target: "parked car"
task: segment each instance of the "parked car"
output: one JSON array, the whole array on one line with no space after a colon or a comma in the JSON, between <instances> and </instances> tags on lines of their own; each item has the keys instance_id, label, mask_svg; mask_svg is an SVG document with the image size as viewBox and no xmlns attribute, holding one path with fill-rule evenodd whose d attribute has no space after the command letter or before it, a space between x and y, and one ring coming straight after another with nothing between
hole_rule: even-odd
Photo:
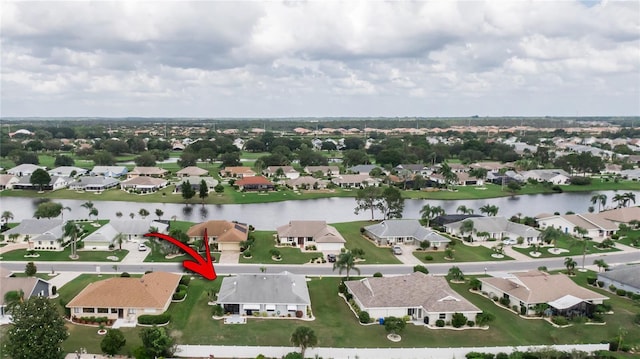
<instances>
[{"instance_id":1,"label":"parked car","mask_svg":"<svg viewBox=\"0 0 640 359\"><path fill-rule=\"evenodd\" d=\"M503 244L506 245L513 245L517 244L517 241L514 239L507 239L503 241Z\"/></svg>"},{"instance_id":2,"label":"parked car","mask_svg":"<svg viewBox=\"0 0 640 359\"><path fill-rule=\"evenodd\" d=\"M397 255L401 255L403 252L402 253L402 248L400 246L396 245L392 247L393 254Z\"/></svg>"},{"instance_id":3,"label":"parked car","mask_svg":"<svg viewBox=\"0 0 640 359\"><path fill-rule=\"evenodd\" d=\"M336 255L334 254L328 254L327 257L327 261L330 262L336 262Z\"/></svg>"},{"instance_id":4,"label":"parked car","mask_svg":"<svg viewBox=\"0 0 640 359\"><path fill-rule=\"evenodd\" d=\"M140 243L138 246L138 250L141 251L146 251L147 249L146 245L144 243Z\"/></svg>"}]
</instances>

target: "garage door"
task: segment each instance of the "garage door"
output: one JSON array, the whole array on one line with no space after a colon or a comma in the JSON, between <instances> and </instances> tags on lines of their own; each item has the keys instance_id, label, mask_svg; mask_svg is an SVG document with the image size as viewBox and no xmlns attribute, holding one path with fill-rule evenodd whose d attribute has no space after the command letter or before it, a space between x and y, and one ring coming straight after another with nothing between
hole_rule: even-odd
<instances>
[{"instance_id":1,"label":"garage door","mask_svg":"<svg viewBox=\"0 0 640 359\"><path fill-rule=\"evenodd\" d=\"M344 245L343 243L319 243L318 242L317 247L319 251L332 251L339 252Z\"/></svg>"}]
</instances>

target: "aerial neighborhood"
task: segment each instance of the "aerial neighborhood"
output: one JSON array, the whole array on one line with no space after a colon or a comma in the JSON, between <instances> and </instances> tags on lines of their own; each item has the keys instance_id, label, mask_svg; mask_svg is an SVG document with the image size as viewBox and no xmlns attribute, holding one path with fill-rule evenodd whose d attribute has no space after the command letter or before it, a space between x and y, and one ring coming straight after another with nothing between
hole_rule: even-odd
<instances>
[{"instance_id":1,"label":"aerial neighborhood","mask_svg":"<svg viewBox=\"0 0 640 359\"><path fill-rule=\"evenodd\" d=\"M322 125L293 120L268 131L269 122L219 121L214 125L187 121L170 123L146 119L139 122L99 121L89 127L69 121L53 129L46 121L2 127L0 194L2 229L0 236L0 335L12 330L25 302L45 298L60 318L58 329L71 336L61 341L61 351L130 355L136 357L179 355L189 344L210 345L284 346L300 355L314 347L377 347L402 348L535 345L604 342L607 350L626 353L640 350L640 282L640 208L635 201L640 189L640 132L613 121L581 120L550 128L544 120L532 119L526 127L501 118L500 125L483 124L431 126L427 120L411 119L400 128L397 121L370 122L331 120ZM184 261L210 258L218 274L212 282L183 267ZM138 338L158 337L167 345L152 350ZM510 332L536 333L523 339L514 339ZM158 235L169 235L176 243L164 240ZM316 338L306 343L292 338Z\"/></svg>"}]
</instances>

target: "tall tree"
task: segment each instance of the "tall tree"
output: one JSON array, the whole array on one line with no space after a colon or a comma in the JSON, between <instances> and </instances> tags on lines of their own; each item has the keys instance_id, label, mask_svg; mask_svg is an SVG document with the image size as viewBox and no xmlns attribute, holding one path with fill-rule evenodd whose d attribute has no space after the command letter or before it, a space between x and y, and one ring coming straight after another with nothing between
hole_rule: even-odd
<instances>
[{"instance_id":1,"label":"tall tree","mask_svg":"<svg viewBox=\"0 0 640 359\"><path fill-rule=\"evenodd\" d=\"M65 237L71 237L71 258L75 260L78 256L77 255L76 246L77 242L77 238L80 233L80 229L76 223L71 221L68 221L65 225L63 231Z\"/></svg>"},{"instance_id":2,"label":"tall tree","mask_svg":"<svg viewBox=\"0 0 640 359\"><path fill-rule=\"evenodd\" d=\"M0 217L4 223L5 224L7 224L9 220L13 220L14 218L13 212L6 210L4 211L3 211L1 216Z\"/></svg>"},{"instance_id":3,"label":"tall tree","mask_svg":"<svg viewBox=\"0 0 640 359\"><path fill-rule=\"evenodd\" d=\"M428 204L425 204L420 211L421 217L427 227L429 227L430 223L430 221L440 215L443 215L445 212L443 208L439 206L432 206Z\"/></svg>"},{"instance_id":4,"label":"tall tree","mask_svg":"<svg viewBox=\"0 0 640 359\"><path fill-rule=\"evenodd\" d=\"M487 204L479 208L480 212L487 215L488 216L496 216L500 208L495 205Z\"/></svg>"},{"instance_id":5,"label":"tall tree","mask_svg":"<svg viewBox=\"0 0 640 359\"><path fill-rule=\"evenodd\" d=\"M28 262L25 267L25 273L27 277L32 277L36 275L37 273L37 268L34 262Z\"/></svg>"},{"instance_id":6,"label":"tall tree","mask_svg":"<svg viewBox=\"0 0 640 359\"><path fill-rule=\"evenodd\" d=\"M65 326L65 322L54 303L46 297L35 296L30 298L23 304L17 307L13 311L13 324L8 331L5 344L6 354L13 359L30 359L34 358L45 359L60 359L64 357L62 349L62 342L69 336Z\"/></svg>"},{"instance_id":7,"label":"tall tree","mask_svg":"<svg viewBox=\"0 0 640 359\"><path fill-rule=\"evenodd\" d=\"M162 220L161 219L164 213L160 208L156 208L158 209L155 209L155 214L158 218L158 220Z\"/></svg>"},{"instance_id":8,"label":"tall tree","mask_svg":"<svg viewBox=\"0 0 640 359\"><path fill-rule=\"evenodd\" d=\"M199 186L199 198L201 199L202 203L203 207L204 206L205 200L208 196L208 186L205 180L203 179L202 179ZM282 170L280 167L279 170Z\"/></svg>"},{"instance_id":9,"label":"tall tree","mask_svg":"<svg viewBox=\"0 0 640 359\"><path fill-rule=\"evenodd\" d=\"M382 203L381 205L382 191L380 187L372 186L367 186L358 190L356 196L356 201L357 205L355 209L355 215L363 211L370 210L371 214L371 220L375 219L374 218L374 209L383 210Z\"/></svg>"},{"instance_id":10,"label":"tall tree","mask_svg":"<svg viewBox=\"0 0 640 359\"><path fill-rule=\"evenodd\" d=\"M574 260L570 257L566 257L564 261L564 264L567 269L568 275L573 275L574 273L575 267L577 264L575 260Z\"/></svg>"},{"instance_id":11,"label":"tall tree","mask_svg":"<svg viewBox=\"0 0 640 359\"><path fill-rule=\"evenodd\" d=\"M195 191L192 187L189 181L187 180L181 184L181 191L183 199L187 202L192 198L195 196Z\"/></svg>"},{"instance_id":12,"label":"tall tree","mask_svg":"<svg viewBox=\"0 0 640 359\"><path fill-rule=\"evenodd\" d=\"M39 218L54 218L60 216L63 207L62 204L54 202L44 202L39 204L34 214L34 217Z\"/></svg>"},{"instance_id":13,"label":"tall tree","mask_svg":"<svg viewBox=\"0 0 640 359\"><path fill-rule=\"evenodd\" d=\"M461 205L457 207L456 212L463 214L473 214L474 212L475 211L471 208L468 208L468 207L464 205Z\"/></svg>"},{"instance_id":14,"label":"tall tree","mask_svg":"<svg viewBox=\"0 0 640 359\"><path fill-rule=\"evenodd\" d=\"M456 181L458 178L457 174L453 172L453 171L449 165L445 162L443 163L442 163L440 168L438 171L439 174L441 174L445 182L445 186L449 189L450 184Z\"/></svg>"},{"instance_id":15,"label":"tall tree","mask_svg":"<svg viewBox=\"0 0 640 359\"><path fill-rule=\"evenodd\" d=\"M591 197L591 203L595 205L597 202L598 206L598 212L602 211L602 210L606 204L608 199L606 194L596 194Z\"/></svg>"},{"instance_id":16,"label":"tall tree","mask_svg":"<svg viewBox=\"0 0 640 359\"><path fill-rule=\"evenodd\" d=\"M88 201L81 204L81 207L85 208L90 212L94 207L94 203L92 201Z\"/></svg>"},{"instance_id":17,"label":"tall tree","mask_svg":"<svg viewBox=\"0 0 640 359\"><path fill-rule=\"evenodd\" d=\"M109 329L100 344L101 349L104 353L109 355L113 355L117 354L122 347L126 344L126 340L121 330L117 329Z\"/></svg>"},{"instance_id":18,"label":"tall tree","mask_svg":"<svg viewBox=\"0 0 640 359\"><path fill-rule=\"evenodd\" d=\"M293 345L300 347L301 351L301 355L304 359L304 354L307 348L313 347L317 345L318 339L315 333L311 328L304 326L300 326L295 329L291 336L290 340Z\"/></svg>"},{"instance_id":19,"label":"tall tree","mask_svg":"<svg viewBox=\"0 0 640 359\"><path fill-rule=\"evenodd\" d=\"M359 275L360 271L355 265L355 261L356 257L349 251L339 254L336 261L333 265L333 270L338 269L340 275L344 269L346 272L347 280L349 279L349 275L351 270L355 270Z\"/></svg>"},{"instance_id":20,"label":"tall tree","mask_svg":"<svg viewBox=\"0 0 640 359\"><path fill-rule=\"evenodd\" d=\"M150 328L143 328L139 333L144 349L145 354L146 354L152 358L157 357L165 357L173 355L174 349L174 341L166 332L165 327L157 327L155 326Z\"/></svg>"},{"instance_id":21,"label":"tall tree","mask_svg":"<svg viewBox=\"0 0 640 359\"><path fill-rule=\"evenodd\" d=\"M402 218L402 213L404 209L404 199L401 192L398 188L394 187L386 187L382 192L380 207L384 213L385 219L396 218Z\"/></svg>"},{"instance_id":22,"label":"tall tree","mask_svg":"<svg viewBox=\"0 0 640 359\"><path fill-rule=\"evenodd\" d=\"M89 212L89 218L90 220L92 216L95 216L96 218L97 219L99 212L97 208L91 208Z\"/></svg>"},{"instance_id":23,"label":"tall tree","mask_svg":"<svg viewBox=\"0 0 640 359\"><path fill-rule=\"evenodd\" d=\"M41 190L42 192L43 187L51 182L51 176L44 169L38 168L32 174L30 178L30 183L35 186L38 186L40 192Z\"/></svg>"},{"instance_id":24,"label":"tall tree","mask_svg":"<svg viewBox=\"0 0 640 359\"><path fill-rule=\"evenodd\" d=\"M144 208L141 208L138 213L143 219L147 219L145 218L150 214L148 210Z\"/></svg>"},{"instance_id":25,"label":"tall tree","mask_svg":"<svg viewBox=\"0 0 640 359\"><path fill-rule=\"evenodd\" d=\"M605 261L604 259L597 259L595 260L594 260L593 264L597 266L599 272L603 269L605 269L609 267L609 266Z\"/></svg>"}]
</instances>

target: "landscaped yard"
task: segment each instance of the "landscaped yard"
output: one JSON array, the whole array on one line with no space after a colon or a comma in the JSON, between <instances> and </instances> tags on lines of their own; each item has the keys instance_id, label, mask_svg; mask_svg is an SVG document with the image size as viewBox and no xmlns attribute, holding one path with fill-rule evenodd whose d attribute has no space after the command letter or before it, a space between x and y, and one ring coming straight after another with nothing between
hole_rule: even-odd
<instances>
[{"instance_id":1,"label":"landscaped yard","mask_svg":"<svg viewBox=\"0 0 640 359\"><path fill-rule=\"evenodd\" d=\"M529 254L533 251L533 247L528 247L524 248L517 246L513 246L514 250L533 258L548 258L572 256L583 254L583 242L575 239L568 235L563 235L556 243L557 248L568 250L568 252L564 252L557 254L550 253L549 250L554 246L549 246L541 247L540 250L541 255L538 257L534 257ZM596 247L594 241L588 240L586 243L586 254L593 254L613 252L619 251L619 249L613 248L601 249Z\"/></svg>"},{"instance_id":2,"label":"landscaped yard","mask_svg":"<svg viewBox=\"0 0 640 359\"><path fill-rule=\"evenodd\" d=\"M620 239L615 242L619 242L628 246L632 246L633 248L634 243L640 243L640 230L626 230L622 231L619 231L618 234L620 235ZM638 247L636 244L636 248Z\"/></svg>"},{"instance_id":3,"label":"landscaped yard","mask_svg":"<svg viewBox=\"0 0 640 359\"><path fill-rule=\"evenodd\" d=\"M370 240L360 233L360 228L366 226L373 224L378 222L360 221L353 222L349 222L332 224L340 232L347 242L345 246L348 249L360 248L364 250L365 254L364 257L365 261L357 263L358 265L371 264L401 264L400 260L394 256L390 248L376 246L373 241Z\"/></svg>"},{"instance_id":4,"label":"landscaped yard","mask_svg":"<svg viewBox=\"0 0 640 359\"><path fill-rule=\"evenodd\" d=\"M4 261L72 261L69 257L71 253L69 246L62 251L36 251L39 255L39 257L24 257L27 253L27 249L19 249L2 254L1 259ZM128 254L128 250L123 249L121 250L116 249L112 251L88 251L78 250L77 253L80 257L75 261L114 262L119 262ZM116 261L112 261L106 257L114 256L119 259Z\"/></svg>"},{"instance_id":5,"label":"landscaped yard","mask_svg":"<svg viewBox=\"0 0 640 359\"><path fill-rule=\"evenodd\" d=\"M240 258L240 263L251 263L274 264L301 264L308 263L311 259L323 255L319 252L302 252L298 247L275 247L275 232L271 231L254 231L255 241L249 250L251 254L252 258L245 258L241 253ZM277 249L281 255L281 261L273 260L270 251L273 249Z\"/></svg>"},{"instance_id":6,"label":"landscaped yard","mask_svg":"<svg viewBox=\"0 0 640 359\"><path fill-rule=\"evenodd\" d=\"M456 239L451 239L457 243L452 248L454 251L454 260L445 259L445 251L441 249L437 251L414 251L413 255L424 263L446 263L467 262L490 261L497 261L510 260L514 259L506 255L502 258L495 258L491 255L497 253L489 248L482 246L469 246ZM425 258L429 255L432 259L428 260Z\"/></svg>"},{"instance_id":7,"label":"landscaped yard","mask_svg":"<svg viewBox=\"0 0 640 359\"><path fill-rule=\"evenodd\" d=\"M151 253L145 258L144 262L181 262L185 260L193 260L193 258L181 251L181 254L175 257L168 258L164 255L156 251L149 249L147 250L151 250ZM211 252L211 257L215 259L215 263L218 263L220 258L220 252ZM206 252L198 252L204 258ZM150 248L152 246L147 246Z\"/></svg>"},{"instance_id":8,"label":"landscaped yard","mask_svg":"<svg viewBox=\"0 0 640 359\"><path fill-rule=\"evenodd\" d=\"M420 326L408 325L402 335L402 342L396 343L386 340L383 326L375 325L365 327L360 325L343 300L337 296L337 287L340 277L313 278L308 282L315 321L249 318L246 325L225 325L222 321L211 319L211 306L207 305L209 291L218 291L222 280L208 281L196 276L190 283L186 300L181 303L172 303L169 309L172 319L168 328L177 338L180 344L252 345L288 345L291 332L299 325L309 326L317 333L320 346L355 347L443 347L546 344L595 343L614 338L620 328L626 331L625 344L640 345L640 331L633 323L633 315L640 312L640 305L626 298L620 297L606 290L589 287L612 298L608 302L613 306L614 314L605 316L607 322L606 326L578 324L568 328L556 328L541 320L526 320L496 305L493 301L468 291L468 284L450 284L454 289L481 309L494 314L496 318L488 330L430 330ZM69 324L71 336L64 344L65 349L72 352L81 344L91 352L100 353L99 344L100 339L95 333L95 329ZM61 303L66 303L90 282L101 279L94 275L82 275L59 290L60 296L57 300ZM138 338L139 328L126 330L127 344L123 353L127 353L140 343ZM586 286L586 277L595 273L579 273L574 279L578 284Z\"/></svg>"}]
</instances>

